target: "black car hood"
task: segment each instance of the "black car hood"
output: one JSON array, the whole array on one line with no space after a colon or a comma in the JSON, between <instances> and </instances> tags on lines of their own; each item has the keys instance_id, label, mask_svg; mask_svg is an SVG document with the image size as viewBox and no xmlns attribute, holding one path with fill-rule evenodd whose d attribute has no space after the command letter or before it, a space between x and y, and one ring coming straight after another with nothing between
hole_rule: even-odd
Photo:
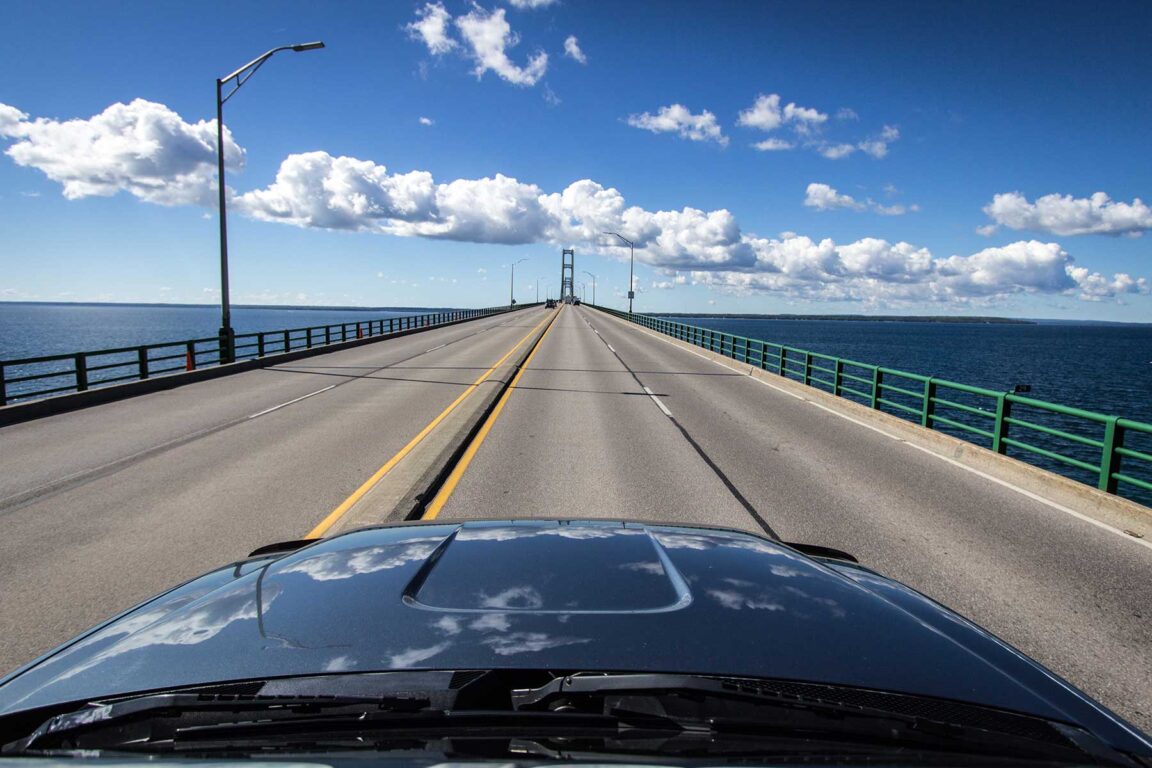
<instances>
[{"instance_id":1,"label":"black car hood","mask_svg":"<svg viewBox=\"0 0 1152 768\"><path fill-rule=\"evenodd\" d=\"M963 700L1090 726L1116 726L1107 713L1034 663L961 618L911 590L862 568L807 557L785 545L744 533L629 523L517 521L387 527L351 532L289 554L222 568L142 605L12 675L0 685L0 713L114 694L222 681L293 675L409 669L547 668L554 670L651 671L802 680Z\"/></svg>"}]
</instances>

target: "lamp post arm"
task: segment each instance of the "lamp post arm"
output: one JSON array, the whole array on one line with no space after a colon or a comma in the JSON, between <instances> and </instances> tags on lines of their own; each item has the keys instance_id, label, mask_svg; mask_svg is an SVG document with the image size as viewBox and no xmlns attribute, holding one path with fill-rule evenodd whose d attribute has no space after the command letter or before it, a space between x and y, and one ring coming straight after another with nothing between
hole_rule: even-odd
<instances>
[{"instance_id":1,"label":"lamp post arm","mask_svg":"<svg viewBox=\"0 0 1152 768\"><path fill-rule=\"evenodd\" d=\"M251 76L271 57L278 52L287 50L300 51L312 50L325 47L322 42L307 43L281 46L267 51L228 75L217 80L218 86L218 100L222 103L230 99ZM235 86L226 95L221 96L223 84L235 79Z\"/></svg>"}]
</instances>

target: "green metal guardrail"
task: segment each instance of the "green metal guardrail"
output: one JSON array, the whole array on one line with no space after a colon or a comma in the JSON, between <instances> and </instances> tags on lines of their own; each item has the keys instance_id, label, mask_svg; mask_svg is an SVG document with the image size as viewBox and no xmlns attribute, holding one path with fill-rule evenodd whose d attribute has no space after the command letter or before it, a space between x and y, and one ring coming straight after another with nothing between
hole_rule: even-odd
<instances>
[{"instance_id":1,"label":"green metal guardrail","mask_svg":"<svg viewBox=\"0 0 1152 768\"><path fill-rule=\"evenodd\" d=\"M85 391L93 387L194 370L198 368L220 364L221 356L218 336L181 341L20 359L0 360L0 405L65 393ZM236 336L236 360L252 359L360 339L399 333L527 308L537 304L524 304L478 309L450 311L291 329L240 334Z\"/></svg>"},{"instance_id":2,"label":"green metal guardrail","mask_svg":"<svg viewBox=\"0 0 1152 768\"><path fill-rule=\"evenodd\" d=\"M1146 498L1152 490L1152 424L1126 419L1030 398L1011 392L1001 392L836 357L659 318L598 307L601 311L744 363L909 420L1032 463L1090 483L1108 493Z\"/></svg>"}]
</instances>

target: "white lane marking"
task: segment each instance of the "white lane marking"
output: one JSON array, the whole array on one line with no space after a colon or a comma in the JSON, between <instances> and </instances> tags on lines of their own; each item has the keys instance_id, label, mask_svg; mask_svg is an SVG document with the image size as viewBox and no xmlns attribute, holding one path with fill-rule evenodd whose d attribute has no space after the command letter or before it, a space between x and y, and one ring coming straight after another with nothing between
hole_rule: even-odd
<instances>
[{"instance_id":1,"label":"white lane marking","mask_svg":"<svg viewBox=\"0 0 1152 768\"><path fill-rule=\"evenodd\" d=\"M646 385L643 389L666 416L670 418L672 417L672 413L670 411L658 398Z\"/></svg>"},{"instance_id":2,"label":"white lane marking","mask_svg":"<svg viewBox=\"0 0 1152 768\"><path fill-rule=\"evenodd\" d=\"M895 441L900 442L963 470L976 475L1056 510L1063 512L1126 540L1152 550L1152 542L1134 537L1115 527L1085 515L1065 506L1006 481L1002 480L929 449L909 442L876 426L857 419L749 374L750 379L781 393L806 402L831 414L873 431ZM658 340L663 341L682 351L688 352L719 366L731 370L727 365L695 351L681 347L673 340L664 338L659 334L639 327L637 329Z\"/></svg>"},{"instance_id":3,"label":"white lane marking","mask_svg":"<svg viewBox=\"0 0 1152 768\"><path fill-rule=\"evenodd\" d=\"M606 342L607 347L614 353L616 353L616 351L612 346L612 345Z\"/></svg>"},{"instance_id":4,"label":"white lane marking","mask_svg":"<svg viewBox=\"0 0 1152 768\"><path fill-rule=\"evenodd\" d=\"M333 384L320 390L310 393L292 400L267 409L247 417L249 419L253 419L270 413L287 406L293 404L335 388L337 385Z\"/></svg>"},{"instance_id":5,"label":"white lane marking","mask_svg":"<svg viewBox=\"0 0 1152 768\"><path fill-rule=\"evenodd\" d=\"M448 345L445 343L436 346L432 348L425 350L425 354L439 349L444 347Z\"/></svg>"}]
</instances>

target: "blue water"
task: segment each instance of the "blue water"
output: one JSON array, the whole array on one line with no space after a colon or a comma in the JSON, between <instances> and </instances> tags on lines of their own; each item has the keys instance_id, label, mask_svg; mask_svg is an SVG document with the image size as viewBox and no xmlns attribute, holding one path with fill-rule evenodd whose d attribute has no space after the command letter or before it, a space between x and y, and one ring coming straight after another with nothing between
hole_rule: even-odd
<instances>
[{"instance_id":1,"label":"blue water","mask_svg":"<svg viewBox=\"0 0 1152 768\"><path fill-rule=\"evenodd\" d=\"M1048 322L1028 325L907 322L767 320L670 317L671 320L866 363L1001 391L1011 390L1017 384L1031 385L1030 397L1152 423L1152 325L1101 325Z\"/></svg>"},{"instance_id":2,"label":"blue water","mask_svg":"<svg viewBox=\"0 0 1152 768\"><path fill-rule=\"evenodd\" d=\"M220 327L220 308L211 306L163 306L0 303L0 360L34 357L215 337ZM234 307L232 311L232 324L237 333L290 329L418 314L435 310L280 309Z\"/></svg>"}]
</instances>

